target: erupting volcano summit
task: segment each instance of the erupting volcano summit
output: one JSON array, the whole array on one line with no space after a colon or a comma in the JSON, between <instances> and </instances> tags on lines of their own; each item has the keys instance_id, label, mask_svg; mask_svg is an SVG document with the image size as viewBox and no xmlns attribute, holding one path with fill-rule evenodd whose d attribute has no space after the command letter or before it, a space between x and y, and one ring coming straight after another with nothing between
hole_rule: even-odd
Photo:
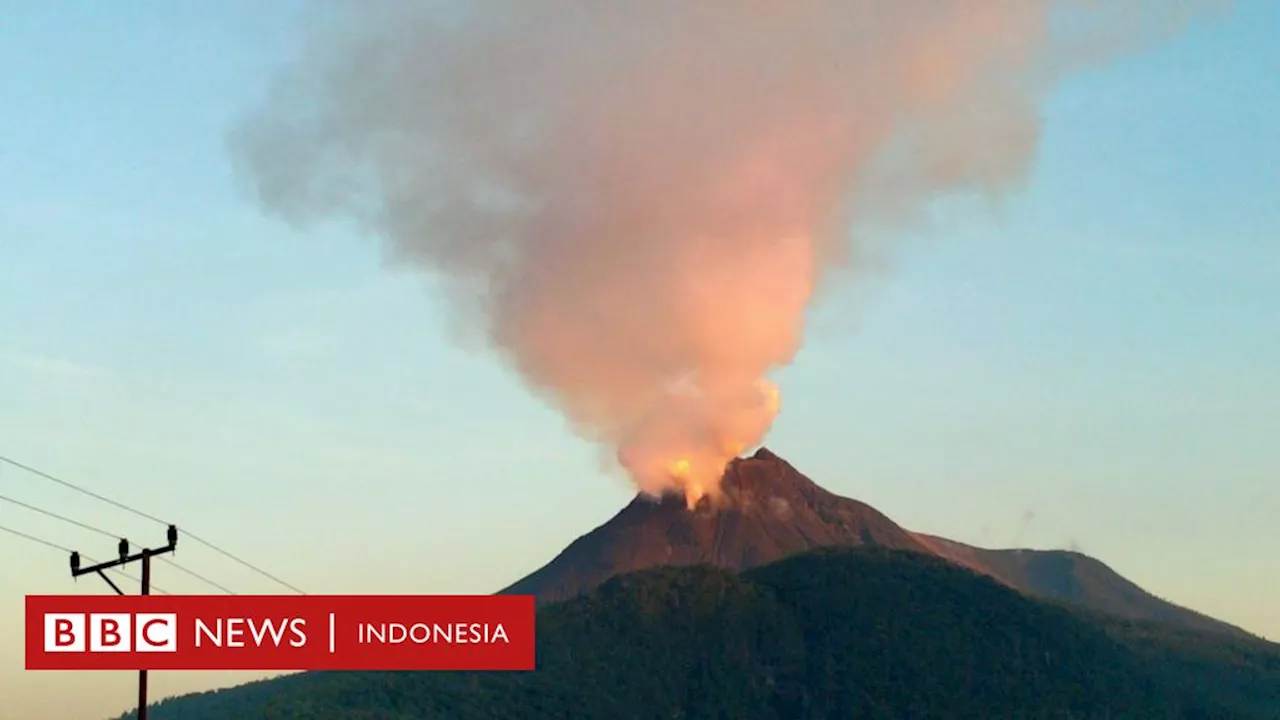
<instances>
[{"instance_id":1,"label":"erupting volcano summit","mask_svg":"<svg viewBox=\"0 0 1280 720\"><path fill-rule=\"evenodd\" d=\"M870 506L827 492L765 447L748 458L733 459L724 470L718 497L704 497L689 505L686 496L675 491L656 499L641 492L609 522L578 539L547 565L504 591L535 594L543 601L566 599L615 575L660 565L689 565L706 563L738 570L761 565L814 547L876 545L928 553L926 545Z\"/></svg>"},{"instance_id":2,"label":"erupting volcano summit","mask_svg":"<svg viewBox=\"0 0 1280 720\"><path fill-rule=\"evenodd\" d=\"M765 447L748 457L733 459L724 470L717 497L704 497L691 504L677 489L657 499L642 492L608 522L574 541L549 563L502 592L534 595L542 602L561 601L587 591L618 575L657 566L708 564L741 571L820 547L876 546L937 556L1032 596L1050 598L1136 620L1158 620L1206 631L1244 635L1242 630L1152 596L1099 561L1075 552L1015 549L989 550L906 530L869 505L828 492Z\"/></svg>"}]
</instances>

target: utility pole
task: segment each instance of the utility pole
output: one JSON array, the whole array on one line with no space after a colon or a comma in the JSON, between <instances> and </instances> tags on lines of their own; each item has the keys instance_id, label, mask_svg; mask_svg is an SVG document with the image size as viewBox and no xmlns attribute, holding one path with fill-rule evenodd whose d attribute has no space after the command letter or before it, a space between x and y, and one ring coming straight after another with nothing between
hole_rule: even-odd
<instances>
[{"instance_id":1,"label":"utility pole","mask_svg":"<svg viewBox=\"0 0 1280 720\"><path fill-rule=\"evenodd\" d=\"M176 525L169 525L167 533L167 544L163 547L155 549L145 548L133 555L129 554L130 547L127 539L120 539L118 546L118 559L83 568L80 565L80 556L78 552L72 552L70 559L71 573L73 578L96 572L118 595L126 595L105 573L105 570L138 561L142 562L141 581L141 596L150 595L151 587L151 557L159 555L175 552L178 536ZM137 720L147 720L147 670L143 669L139 671Z\"/></svg>"}]
</instances>

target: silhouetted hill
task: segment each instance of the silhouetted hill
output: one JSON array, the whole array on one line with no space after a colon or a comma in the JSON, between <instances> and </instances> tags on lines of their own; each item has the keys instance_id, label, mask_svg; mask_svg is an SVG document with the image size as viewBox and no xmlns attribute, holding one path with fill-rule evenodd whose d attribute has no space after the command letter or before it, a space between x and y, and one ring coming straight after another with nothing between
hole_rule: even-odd
<instances>
[{"instance_id":1,"label":"silhouetted hill","mask_svg":"<svg viewBox=\"0 0 1280 720\"><path fill-rule=\"evenodd\" d=\"M1274 646L1154 625L1137 625L1034 601L994 581L927 554L867 548L814 551L738 575L708 566L662 568L610 579L586 596L540 608L536 673L308 673L167 701L153 707L153 720L313 720L377 718L381 720L595 718L612 720L690 718L776 719L841 718L1160 718L1280 719L1280 649Z\"/></svg>"},{"instance_id":2,"label":"silhouetted hill","mask_svg":"<svg viewBox=\"0 0 1280 720\"><path fill-rule=\"evenodd\" d=\"M942 538L917 534L919 539L944 558L978 570L1033 596L1060 601L1100 611L1131 620L1153 620L1207 632L1216 632L1242 637L1253 637L1242 629L1158 598L1120 575L1100 561L1080 553L1057 550L1002 549L998 550L978 548Z\"/></svg>"},{"instance_id":3,"label":"silhouetted hill","mask_svg":"<svg viewBox=\"0 0 1280 720\"><path fill-rule=\"evenodd\" d=\"M543 603L564 600L591 589L614 576L652 567L708 564L739 572L816 548L873 546L935 555L995 579L1032 596L1056 600L1133 619L1176 623L1193 629L1247 636L1243 630L1156 598L1093 558L1063 551L985 550L937 537L909 532L870 506L826 491L773 452L761 447L752 457L733 460L723 477L724 503L717 507L705 499L690 513L682 497L673 496L657 501L638 495L612 519L573 542L549 563L501 592L534 595Z\"/></svg>"}]
</instances>

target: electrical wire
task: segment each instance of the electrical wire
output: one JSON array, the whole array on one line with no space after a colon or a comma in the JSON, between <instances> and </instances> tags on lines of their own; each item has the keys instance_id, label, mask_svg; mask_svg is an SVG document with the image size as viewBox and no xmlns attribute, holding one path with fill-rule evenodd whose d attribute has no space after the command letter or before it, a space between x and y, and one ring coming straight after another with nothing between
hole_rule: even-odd
<instances>
[{"instance_id":1,"label":"electrical wire","mask_svg":"<svg viewBox=\"0 0 1280 720\"><path fill-rule=\"evenodd\" d=\"M193 540L268 579L301 595L308 594L296 586L285 581L211 543L200 538L187 530L183 530L184 536Z\"/></svg>"},{"instance_id":2,"label":"electrical wire","mask_svg":"<svg viewBox=\"0 0 1280 720\"><path fill-rule=\"evenodd\" d=\"M135 515L167 526L168 523L154 516L123 504L84 488L7 457L0 455L0 461L27 472L70 489L131 513Z\"/></svg>"},{"instance_id":3,"label":"electrical wire","mask_svg":"<svg viewBox=\"0 0 1280 720\"><path fill-rule=\"evenodd\" d=\"M26 540L43 545L50 548L61 551L69 555L74 551L70 549L57 544L29 534L1 525L0 526L0 531L2 531Z\"/></svg>"},{"instance_id":4,"label":"electrical wire","mask_svg":"<svg viewBox=\"0 0 1280 720\"><path fill-rule=\"evenodd\" d=\"M90 497L137 516L165 526L170 524L155 516L124 504L65 480L52 475L3 455L0 455L0 461L11 466ZM180 528L184 537L188 538L220 554L236 563L301 595L306 595L305 591L289 583L213 543L194 534L184 528Z\"/></svg>"},{"instance_id":5,"label":"electrical wire","mask_svg":"<svg viewBox=\"0 0 1280 720\"><path fill-rule=\"evenodd\" d=\"M236 595L236 593L225 586L218 583L167 558L160 557L159 560L172 567L208 585L216 588L229 595Z\"/></svg>"},{"instance_id":6,"label":"electrical wire","mask_svg":"<svg viewBox=\"0 0 1280 720\"><path fill-rule=\"evenodd\" d=\"M0 502L6 502L40 514L81 528L115 540L119 536L101 528L84 523L68 517L5 495L0 495ZM235 595L236 593L218 583L167 558L159 557L162 561L180 571L228 594Z\"/></svg>"},{"instance_id":7,"label":"electrical wire","mask_svg":"<svg viewBox=\"0 0 1280 720\"><path fill-rule=\"evenodd\" d=\"M118 539L118 536L100 528L89 525L73 519L24 502L4 495L0 495L0 501L9 503L43 515L81 528L113 539Z\"/></svg>"}]
</instances>

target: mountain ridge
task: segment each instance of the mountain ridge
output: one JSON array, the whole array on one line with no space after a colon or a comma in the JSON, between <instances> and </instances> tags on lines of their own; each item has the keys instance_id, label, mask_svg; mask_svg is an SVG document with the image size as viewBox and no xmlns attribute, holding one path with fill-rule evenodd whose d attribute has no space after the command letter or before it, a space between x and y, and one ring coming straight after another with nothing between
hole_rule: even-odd
<instances>
[{"instance_id":1,"label":"mountain ridge","mask_svg":"<svg viewBox=\"0 0 1280 720\"><path fill-rule=\"evenodd\" d=\"M1231 624L1156 597L1093 557L1065 550L987 549L904 528L871 506L825 489L768 448L762 447L749 457L733 459L725 469L719 498L703 497L691 510L680 495L651 498L639 493L610 519L574 540L549 562L505 588L498 594L533 594L540 604L568 600L596 587L612 577L654 567L705 564L741 572L817 548L870 546L931 555L988 577L1029 596L1064 603L1126 619L1168 623L1200 631L1254 638L1252 634Z\"/></svg>"},{"instance_id":2,"label":"mountain ridge","mask_svg":"<svg viewBox=\"0 0 1280 720\"><path fill-rule=\"evenodd\" d=\"M1076 551L1017 548L993 549L974 546L935 536L917 533L916 537L929 546L941 557L978 571L1031 596L1086 607L1128 620L1158 621L1201 631L1224 633L1241 637L1257 638L1251 632L1154 595L1123 576L1099 559Z\"/></svg>"}]
</instances>

